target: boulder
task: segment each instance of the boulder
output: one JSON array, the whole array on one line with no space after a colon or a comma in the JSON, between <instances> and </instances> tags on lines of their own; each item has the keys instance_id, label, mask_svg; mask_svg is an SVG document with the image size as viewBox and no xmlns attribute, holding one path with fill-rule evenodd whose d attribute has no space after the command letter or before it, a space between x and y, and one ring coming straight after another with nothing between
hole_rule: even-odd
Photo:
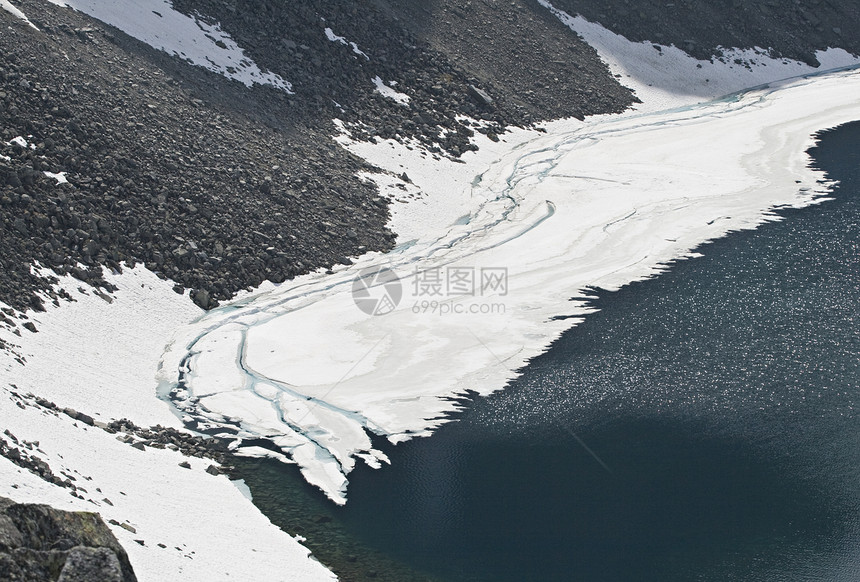
<instances>
[{"instance_id":1,"label":"boulder","mask_svg":"<svg viewBox=\"0 0 860 582\"><path fill-rule=\"evenodd\" d=\"M136 578L126 553L108 527L97 514L86 512L69 512L58 510L46 505L20 504L0 497L0 580L55 580L59 582L136 582Z\"/></svg>"}]
</instances>

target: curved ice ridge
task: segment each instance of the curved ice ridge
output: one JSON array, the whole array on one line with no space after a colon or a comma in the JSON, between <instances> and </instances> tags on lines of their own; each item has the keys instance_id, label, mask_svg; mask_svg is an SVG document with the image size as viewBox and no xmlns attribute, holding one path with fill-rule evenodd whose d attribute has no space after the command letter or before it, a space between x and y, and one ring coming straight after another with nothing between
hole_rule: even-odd
<instances>
[{"instance_id":1,"label":"curved ice ridge","mask_svg":"<svg viewBox=\"0 0 860 582\"><path fill-rule=\"evenodd\" d=\"M542 135L508 153L472 184L473 211L430 242L405 245L387 254L369 254L330 275L312 274L213 310L178 335L165 352L160 373L164 396L201 429L232 434L256 445L265 440L272 456L298 463L305 477L338 504L346 501L347 476L359 458L375 467L389 460L372 445L371 433L396 442L431 433L462 405L456 397L472 391L484 396L505 386L525 364L591 311L583 296L590 287L611 289L658 274L673 260L690 256L701 243L778 218L772 211L777 206L804 206L820 200L830 187L821 173L809 169L806 152L816 131L860 118L860 73L843 71L768 86L715 102L653 114L600 120L563 135ZM366 268L383 266L396 271L403 283L404 298L394 311L382 316L369 316L356 307L351 295L353 279ZM449 273L448 268L477 275L484 269L507 269L507 285L468 295L422 296L422 282L428 273ZM257 445L245 454L266 453Z\"/></svg>"}]
</instances>

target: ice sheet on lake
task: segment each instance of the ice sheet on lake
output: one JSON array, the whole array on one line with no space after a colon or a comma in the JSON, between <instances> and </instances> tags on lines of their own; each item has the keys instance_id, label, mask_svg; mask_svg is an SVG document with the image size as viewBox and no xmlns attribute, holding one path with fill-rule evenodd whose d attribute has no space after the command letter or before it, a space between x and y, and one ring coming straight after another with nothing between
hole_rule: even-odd
<instances>
[{"instance_id":1,"label":"ice sheet on lake","mask_svg":"<svg viewBox=\"0 0 860 582\"><path fill-rule=\"evenodd\" d=\"M452 397L471 391L484 395L500 389L528 362L590 310L579 298L589 286L614 289L660 272L668 261L689 255L702 242L773 219L772 208L782 205L801 206L815 202L827 188L820 173L810 170L805 152L817 130L860 118L860 73L840 72L776 85L712 103L651 114L602 119L520 144L474 180L468 215L434 237L425 237L385 255L370 254L330 275L312 274L213 311L177 335L165 354L161 371L164 390L173 389L173 403L211 429L235 431L242 438L263 438L298 463L307 479L338 503L345 503L347 478L358 456L375 465L387 460L374 448L368 434L382 435L394 442L430 433L459 405ZM400 300L392 281L355 277L384 265L401 277ZM355 304L353 289L363 292L364 303L388 314L370 317ZM465 274L472 273L472 294Z\"/></svg>"}]
</instances>

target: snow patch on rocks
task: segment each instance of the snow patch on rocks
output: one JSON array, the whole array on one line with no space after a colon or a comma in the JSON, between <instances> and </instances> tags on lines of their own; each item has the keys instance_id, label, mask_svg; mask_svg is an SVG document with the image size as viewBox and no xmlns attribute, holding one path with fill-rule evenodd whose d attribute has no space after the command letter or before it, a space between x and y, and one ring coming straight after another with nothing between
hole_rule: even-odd
<instances>
[{"instance_id":1,"label":"snow patch on rocks","mask_svg":"<svg viewBox=\"0 0 860 582\"><path fill-rule=\"evenodd\" d=\"M397 91L393 88L385 83L378 75L373 80L377 92L381 94L382 96L392 100L403 106L408 106L410 99L408 95Z\"/></svg>"},{"instance_id":2,"label":"snow patch on rocks","mask_svg":"<svg viewBox=\"0 0 860 582\"><path fill-rule=\"evenodd\" d=\"M193 18L174 10L169 0L115 0L108 2L97 0L48 0L57 5L71 7L117 28L129 35L155 48L244 84L249 87L255 84L269 85L292 94L292 84L275 73L262 71L218 24L198 17Z\"/></svg>"},{"instance_id":3,"label":"snow patch on rocks","mask_svg":"<svg viewBox=\"0 0 860 582\"><path fill-rule=\"evenodd\" d=\"M21 10L16 7L8 0L0 0L0 7L25 22L34 29L39 30L28 18Z\"/></svg>"},{"instance_id":4,"label":"snow patch on rocks","mask_svg":"<svg viewBox=\"0 0 860 582\"><path fill-rule=\"evenodd\" d=\"M674 45L666 46L646 41L636 43L580 16L573 16L555 7L547 0L538 0L539 4L546 8L594 48L622 84L632 89L643 103L634 108L641 112L650 112L707 101L746 89L789 78L860 64L860 58L842 49L831 48L815 54L822 66L816 68L799 61L771 57L766 49L722 49L723 56L709 60L698 60Z\"/></svg>"}]
</instances>

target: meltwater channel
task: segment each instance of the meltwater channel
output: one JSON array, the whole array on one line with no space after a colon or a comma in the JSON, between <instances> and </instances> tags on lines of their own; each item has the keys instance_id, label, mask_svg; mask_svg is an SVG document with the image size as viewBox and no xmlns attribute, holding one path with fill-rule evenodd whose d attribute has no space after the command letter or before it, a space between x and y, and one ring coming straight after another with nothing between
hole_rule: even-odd
<instances>
[{"instance_id":1,"label":"meltwater channel","mask_svg":"<svg viewBox=\"0 0 860 582\"><path fill-rule=\"evenodd\" d=\"M812 150L816 165L841 182L832 200L809 208L781 212L784 219L704 245L701 258L677 262L665 275L612 292L599 291L595 304L601 310L564 335L505 390L470 402L456 422L443 426L433 436L393 446L378 443L394 462L378 471L361 466L350 475L350 502L340 509L303 481L297 470L273 461L238 460L257 505L277 524L304 537L315 554L345 580L537 581L703 581L860 580L860 122L822 133L819 146Z\"/></svg>"}]
</instances>

